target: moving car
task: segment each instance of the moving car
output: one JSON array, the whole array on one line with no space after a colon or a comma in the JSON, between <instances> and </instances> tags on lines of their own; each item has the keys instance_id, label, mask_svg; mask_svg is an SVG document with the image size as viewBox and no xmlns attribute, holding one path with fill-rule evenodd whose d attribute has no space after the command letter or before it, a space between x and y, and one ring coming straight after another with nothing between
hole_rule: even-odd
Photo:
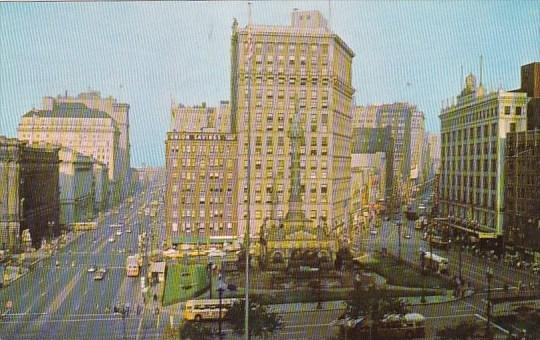
<instances>
[{"instance_id":1,"label":"moving car","mask_svg":"<svg viewBox=\"0 0 540 340\"><path fill-rule=\"evenodd\" d=\"M115 242L115 238L113 237L111 237L107 240L112 243L113 242Z\"/></svg>"},{"instance_id":2,"label":"moving car","mask_svg":"<svg viewBox=\"0 0 540 340\"><path fill-rule=\"evenodd\" d=\"M102 280L104 278L106 271L106 269L102 268L100 268L100 270L99 268L94 276L94 280Z\"/></svg>"},{"instance_id":3,"label":"moving car","mask_svg":"<svg viewBox=\"0 0 540 340\"><path fill-rule=\"evenodd\" d=\"M371 235L377 235L378 233L376 229L371 229L370 232Z\"/></svg>"},{"instance_id":4,"label":"moving car","mask_svg":"<svg viewBox=\"0 0 540 340\"><path fill-rule=\"evenodd\" d=\"M88 268L87 271L88 273L92 273L96 271L96 267L94 266L92 266Z\"/></svg>"},{"instance_id":5,"label":"moving car","mask_svg":"<svg viewBox=\"0 0 540 340\"><path fill-rule=\"evenodd\" d=\"M123 235L122 234L122 231L118 230L117 232L116 230L116 235L119 236Z\"/></svg>"},{"instance_id":6,"label":"moving car","mask_svg":"<svg viewBox=\"0 0 540 340\"><path fill-rule=\"evenodd\" d=\"M405 234L404 237L406 239L411 239L411 235L409 234Z\"/></svg>"}]
</instances>

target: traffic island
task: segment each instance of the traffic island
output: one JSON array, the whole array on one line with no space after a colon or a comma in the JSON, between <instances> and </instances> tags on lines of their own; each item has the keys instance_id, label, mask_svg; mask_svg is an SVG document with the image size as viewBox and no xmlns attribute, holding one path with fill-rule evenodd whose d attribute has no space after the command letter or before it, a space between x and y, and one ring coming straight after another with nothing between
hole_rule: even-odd
<instances>
[{"instance_id":1,"label":"traffic island","mask_svg":"<svg viewBox=\"0 0 540 340\"><path fill-rule=\"evenodd\" d=\"M173 304L185 301L201 294L209 288L209 279L206 266L197 264L168 264L167 268L163 298L162 300L163 306L167 306Z\"/></svg>"}]
</instances>

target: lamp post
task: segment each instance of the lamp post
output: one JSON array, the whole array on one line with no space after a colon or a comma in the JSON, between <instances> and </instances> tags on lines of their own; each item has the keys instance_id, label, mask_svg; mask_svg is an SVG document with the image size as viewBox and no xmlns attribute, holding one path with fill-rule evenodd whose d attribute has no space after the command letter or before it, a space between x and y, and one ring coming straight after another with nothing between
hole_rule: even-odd
<instances>
[{"instance_id":1,"label":"lamp post","mask_svg":"<svg viewBox=\"0 0 540 340\"><path fill-rule=\"evenodd\" d=\"M322 309L321 296L321 264L322 254L320 251L317 253L318 263L318 303L316 308L318 309Z\"/></svg>"},{"instance_id":2,"label":"lamp post","mask_svg":"<svg viewBox=\"0 0 540 340\"><path fill-rule=\"evenodd\" d=\"M220 340L222 337L222 300L223 292L225 291L226 287L222 280L222 276L220 272L219 277L219 283L218 287L219 299L219 310L218 329L218 336Z\"/></svg>"},{"instance_id":3,"label":"lamp post","mask_svg":"<svg viewBox=\"0 0 540 340\"><path fill-rule=\"evenodd\" d=\"M459 277L461 283L462 281L462 243L461 236L458 236L456 239L458 244L458 248L459 264Z\"/></svg>"},{"instance_id":4,"label":"lamp post","mask_svg":"<svg viewBox=\"0 0 540 340\"><path fill-rule=\"evenodd\" d=\"M486 335L489 335L490 333L491 311L491 297L490 293L491 283L491 279L493 275L492 267L488 267L486 272L486 276L488 285L487 298L487 307L486 305L487 311L487 322Z\"/></svg>"},{"instance_id":5,"label":"lamp post","mask_svg":"<svg viewBox=\"0 0 540 340\"><path fill-rule=\"evenodd\" d=\"M401 223L402 225L401 221L399 221L397 222L398 230L398 261L401 262Z\"/></svg>"},{"instance_id":6,"label":"lamp post","mask_svg":"<svg viewBox=\"0 0 540 340\"><path fill-rule=\"evenodd\" d=\"M208 273L209 277L209 299L212 299L212 269L213 263L211 262L209 262L207 266Z\"/></svg>"}]
</instances>

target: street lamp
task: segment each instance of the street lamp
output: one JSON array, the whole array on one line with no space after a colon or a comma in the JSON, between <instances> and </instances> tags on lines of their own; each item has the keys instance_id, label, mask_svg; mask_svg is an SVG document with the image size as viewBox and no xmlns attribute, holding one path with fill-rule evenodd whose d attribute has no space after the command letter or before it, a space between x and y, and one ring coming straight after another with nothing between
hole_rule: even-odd
<instances>
[{"instance_id":1,"label":"street lamp","mask_svg":"<svg viewBox=\"0 0 540 340\"><path fill-rule=\"evenodd\" d=\"M225 291L226 287L226 286L222 280L222 275L220 272L219 277L219 283L218 287L219 299L219 310L218 329L218 336L220 340L222 337L222 300L223 292Z\"/></svg>"},{"instance_id":2,"label":"street lamp","mask_svg":"<svg viewBox=\"0 0 540 340\"><path fill-rule=\"evenodd\" d=\"M399 221L397 222L398 230L398 261L401 262L401 223L402 225L401 221Z\"/></svg>"},{"instance_id":3,"label":"street lamp","mask_svg":"<svg viewBox=\"0 0 540 340\"><path fill-rule=\"evenodd\" d=\"M318 262L318 303L316 308L318 309L322 309L321 296L321 265L322 253L320 250L317 254Z\"/></svg>"},{"instance_id":4,"label":"street lamp","mask_svg":"<svg viewBox=\"0 0 540 340\"><path fill-rule=\"evenodd\" d=\"M213 263L211 262L209 262L207 266L208 273L209 277L209 299L212 299L212 271Z\"/></svg>"},{"instance_id":5,"label":"street lamp","mask_svg":"<svg viewBox=\"0 0 540 340\"><path fill-rule=\"evenodd\" d=\"M486 305L487 311L487 324L486 335L489 335L490 333L491 311L491 297L490 293L491 285L491 280L493 276L493 271L491 267L488 267L486 272L486 276L488 285L487 298L487 307Z\"/></svg>"}]
</instances>

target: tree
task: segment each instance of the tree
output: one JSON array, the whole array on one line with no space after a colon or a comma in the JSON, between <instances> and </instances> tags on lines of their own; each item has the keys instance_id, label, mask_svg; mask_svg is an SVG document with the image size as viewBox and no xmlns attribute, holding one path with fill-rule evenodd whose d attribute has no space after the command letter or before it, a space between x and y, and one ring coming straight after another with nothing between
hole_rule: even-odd
<instances>
[{"instance_id":1,"label":"tree","mask_svg":"<svg viewBox=\"0 0 540 340\"><path fill-rule=\"evenodd\" d=\"M348 265L352 264L353 256L349 248L340 248L336 254L335 267L336 270L340 270L343 264L344 265Z\"/></svg>"},{"instance_id":2,"label":"tree","mask_svg":"<svg viewBox=\"0 0 540 340\"><path fill-rule=\"evenodd\" d=\"M475 323L464 321L456 325L448 326L438 331L437 330L437 334L441 339L448 340L461 340L478 339L477 335L480 327Z\"/></svg>"},{"instance_id":3,"label":"tree","mask_svg":"<svg viewBox=\"0 0 540 340\"><path fill-rule=\"evenodd\" d=\"M354 290L350 300L347 301L347 308L345 314L347 316L355 319L364 316L371 315L371 319L376 322L382 319L387 314L404 314L408 312L406 306L399 298L391 297L385 289L378 289L370 286L368 289L358 289Z\"/></svg>"},{"instance_id":4,"label":"tree","mask_svg":"<svg viewBox=\"0 0 540 340\"><path fill-rule=\"evenodd\" d=\"M253 297L250 300L249 325L249 336L261 336L270 334L281 327L281 320L276 313L269 312L265 306L261 304L261 300ZM225 316L231 325L234 332L239 335L244 334L245 312L245 301L238 301L233 304L227 312Z\"/></svg>"},{"instance_id":5,"label":"tree","mask_svg":"<svg viewBox=\"0 0 540 340\"><path fill-rule=\"evenodd\" d=\"M179 339L202 340L208 340L213 339L213 333L212 329L197 322L186 321L180 325L179 332Z\"/></svg>"}]
</instances>

